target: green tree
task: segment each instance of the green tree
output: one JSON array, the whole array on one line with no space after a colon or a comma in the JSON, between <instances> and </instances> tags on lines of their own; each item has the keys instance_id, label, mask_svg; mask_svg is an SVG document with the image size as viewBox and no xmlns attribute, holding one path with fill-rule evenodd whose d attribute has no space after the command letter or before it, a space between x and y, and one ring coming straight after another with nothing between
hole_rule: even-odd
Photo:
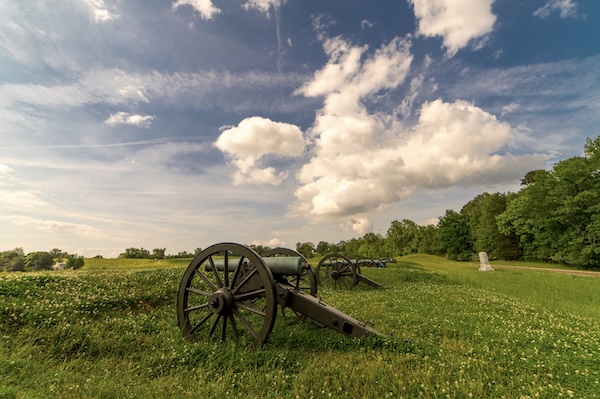
<instances>
[{"instance_id":1,"label":"green tree","mask_svg":"<svg viewBox=\"0 0 600 399\"><path fill-rule=\"evenodd\" d=\"M362 238L362 243L358 249L358 253L359 257L376 258L380 258L389 256L386 250L385 241L383 237L379 234L371 233L366 233Z\"/></svg>"},{"instance_id":2,"label":"green tree","mask_svg":"<svg viewBox=\"0 0 600 399\"><path fill-rule=\"evenodd\" d=\"M586 268L600 268L600 136L594 139L587 139L584 149L584 156L570 158L556 163L551 171L535 171L528 173L522 181L524 187L509 201L506 211L497 218L502 232L516 234L519 238L526 258L531 259L559 262Z\"/></svg>"},{"instance_id":3,"label":"green tree","mask_svg":"<svg viewBox=\"0 0 600 399\"><path fill-rule=\"evenodd\" d=\"M468 217L473 239L474 252L487 252L491 259L503 259L514 260L519 259L522 255L522 251L520 246L518 237L514 234L505 234L501 232L498 226L497 217L506 210L506 194L498 193L493 194L483 193L473 199L462 208L461 213Z\"/></svg>"},{"instance_id":4,"label":"green tree","mask_svg":"<svg viewBox=\"0 0 600 399\"><path fill-rule=\"evenodd\" d=\"M419 244L419 227L421 227L411 220L405 219L401 221L394 220L388 229L386 239L388 242L388 246L394 254L391 255L407 255L418 252Z\"/></svg>"},{"instance_id":5,"label":"green tree","mask_svg":"<svg viewBox=\"0 0 600 399\"><path fill-rule=\"evenodd\" d=\"M74 269L79 269L84 266L85 262L84 258L83 256L79 256L75 254L69 254L65 257L67 258L66 267L69 268L76 270Z\"/></svg>"},{"instance_id":6,"label":"green tree","mask_svg":"<svg viewBox=\"0 0 600 399\"><path fill-rule=\"evenodd\" d=\"M334 251L331 251L331 246L328 242L322 241L321 241L317 244L316 248L316 252L322 256L332 252Z\"/></svg>"},{"instance_id":7,"label":"green tree","mask_svg":"<svg viewBox=\"0 0 600 399\"><path fill-rule=\"evenodd\" d=\"M164 259L165 255L166 248L156 248L152 250L151 258L154 259Z\"/></svg>"},{"instance_id":8,"label":"green tree","mask_svg":"<svg viewBox=\"0 0 600 399\"><path fill-rule=\"evenodd\" d=\"M307 242L301 243L300 242L296 244L296 251L303 255L304 257L309 258L313 256L314 254L315 248L314 244L310 242Z\"/></svg>"},{"instance_id":9,"label":"green tree","mask_svg":"<svg viewBox=\"0 0 600 399\"><path fill-rule=\"evenodd\" d=\"M13 250L0 252L0 271L25 271L25 254L22 248L16 248Z\"/></svg>"},{"instance_id":10,"label":"green tree","mask_svg":"<svg viewBox=\"0 0 600 399\"><path fill-rule=\"evenodd\" d=\"M51 270L54 262L51 254L47 252L33 252L26 255L25 260L25 271L32 271Z\"/></svg>"},{"instance_id":11,"label":"green tree","mask_svg":"<svg viewBox=\"0 0 600 399\"><path fill-rule=\"evenodd\" d=\"M473 250L471 234L469 222L467 216L456 212L452 210L446 210L445 216L441 217L438 225L439 231L438 235L441 248L449 259L458 260L469 260L474 253Z\"/></svg>"}]
</instances>

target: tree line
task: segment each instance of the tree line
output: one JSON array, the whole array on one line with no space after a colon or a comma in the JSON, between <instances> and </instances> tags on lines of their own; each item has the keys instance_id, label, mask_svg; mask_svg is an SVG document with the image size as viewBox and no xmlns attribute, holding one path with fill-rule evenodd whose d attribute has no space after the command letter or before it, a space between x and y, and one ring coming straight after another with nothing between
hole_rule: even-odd
<instances>
[{"instance_id":1,"label":"tree line","mask_svg":"<svg viewBox=\"0 0 600 399\"><path fill-rule=\"evenodd\" d=\"M48 252L40 251L25 254L23 248L16 248L12 250L0 252L0 271L32 271L51 270L55 262L64 262L66 268L77 269L81 268L85 262L83 257L76 254L68 254L68 253L56 248Z\"/></svg>"},{"instance_id":2,"label":"tree line","mask_svg":"<svg viewBox=\"0 0 600 399\"><path fill-rule=\"evenodd\" d=\"M307 257L334 252L342 252L351 257L366 257L379 258L415 254L432 254L447 257L454 260L476 260L478 252L487 252L490 259L541 261L564 264L581 268L600 269L600 135L594 139L587 138L582 156L577 156L556 163L551 170L535 170L527 173L521 181L521 189L515 193L483 193L470 200L459 212L447 209L436 225L422 226L408 219L394 220L385 235L369 233L360 238L334 244L322 241L315 245L309 242L297 243L296 250Z\"/></svg>"}]
</instances>

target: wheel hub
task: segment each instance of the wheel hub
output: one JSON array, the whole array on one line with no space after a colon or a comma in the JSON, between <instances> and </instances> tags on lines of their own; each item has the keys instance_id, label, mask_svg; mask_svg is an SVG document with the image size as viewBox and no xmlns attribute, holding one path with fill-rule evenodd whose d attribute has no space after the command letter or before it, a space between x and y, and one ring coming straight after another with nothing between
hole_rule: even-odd
<instances>
[{"instance_id":1,"label":"wheel hub","mask_svg":"<svg viewBox=\"0 0 600 399\"><path fill-rule=\"evenodd\" d=\"M229 290L221 288L213 293L209 298L209 310L215 314L225 315L230 313L232 308L233 302L233 296Z\"/></svg>"}]
</instances>

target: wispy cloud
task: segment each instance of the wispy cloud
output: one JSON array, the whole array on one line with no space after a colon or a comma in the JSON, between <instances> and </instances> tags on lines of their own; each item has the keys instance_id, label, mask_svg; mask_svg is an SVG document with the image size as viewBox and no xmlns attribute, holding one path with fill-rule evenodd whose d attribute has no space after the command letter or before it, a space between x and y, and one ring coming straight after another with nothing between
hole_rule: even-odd
<instances>
[{"instance_id":1,"label":"wispy cloud","mask_svg":"<svg viewBox=\"0 0 600 399\"><path fill-rule=\"evenodd\" d=\"M534 11L533 15L539 18L546 18L550 16L553 12L559 12L560 18L577 17L577 3L573 0L549 0L545 5Z\"/></svg>"},{"instance_id":2,"label":"wispy cloud","mask_svg":"<svg viewBox=\"0 0 600 399\"><path fill-rule=\"evenodd\" d=\"M110 126L114 126L122 124L148 128L153 120L155 119L155 116L149 115L144 115L130 114L126 112L117 112L117 113L110 115L108 119L104 122Z\"/></svg>"}]
</instances>

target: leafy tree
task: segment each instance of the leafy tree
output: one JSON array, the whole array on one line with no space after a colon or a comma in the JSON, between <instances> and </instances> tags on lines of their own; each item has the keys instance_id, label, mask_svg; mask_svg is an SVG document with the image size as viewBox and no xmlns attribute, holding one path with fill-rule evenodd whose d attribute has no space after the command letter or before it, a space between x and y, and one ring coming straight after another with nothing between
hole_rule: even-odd
<instances>
[{"instance_id":1,"label":"leafy tree","mask_svg":"<svg viewBox=\"0 0 600 399\"><path fill-rule=\"evenodd\" d=\"M25 258L25 270L30 271L51 270L54 262L51 254L47 252L33 252L28 254Z\"/></svg>"},{"instance_id":2,"label":"leafy tree","mask_svg":"<svg viewBox=\"0 0 600 399\"><path fill-rule=\"evenodd\" d=\"M357 239L353 238L353 239L346 241L345 242L343 250L339 252L341 252L345 253L345 255L351 258L357 258L361 255L359 255L359 250L363 242L363 240L361 239Z\"/></svg>"},{"instance_id":3,"label":"leafy tree","mask_svg":"<svg viewBox=\"0 0 600 399\"><path fill-rule=\"evenodd\" d=\"M23 248L16 248L13 250L0 252L0 270L5 271L25 271L25 256Z\"/></svg>"},{"instance_id":4,"label":"leafy tree","mask_svg":"<svg viewBox=\"0 0 600 399\"><path fill-rule=\"evenodd\" d=\"M515 233L519 238L526 258L549 261L561 262L575 266L590 268L600 268L600 136L593 139L587 139L584 149L584 156L570 158L557 163L551 171L536 171L528 173L522 181L524 187L509 201L506 211L498 217L500 229L505 233Z\"/></svg>"},{"instance_id":5,"label":"leafy tree","mask_svg":"<svg viewBox=\"0 0 600 399\"><path fill-rule=\"evenodd\" d=\"M439 230L438 236L440 241L441 249L445 252L449 259L458 260L469 260L473 254L473 250L471 234L469 222L467 216L456 212L452 210L446 210L446 214L440 218L438 226Z\"/></svg>"},{"instance_id":6,"label":"leafy tree","mask_svg":"<svg viewBox=\"0 0 600 399\"><path fill-rule=\"evenodd\" d=\"M387 257L388 255L386 249L384 237L379 234L371 233L367 233L361 239L362 243L358 249L358 255L361 257L376 258Z\"/></svg>"},{"instance_id":7,"label":"leafy tree","mask_svg":"<svg viewBox=\"0 0 600 399\"><path fill-rule=\"evenodd\" d=\"M143 248L137 249L139 248L127 248L124 253L119 254L119 258L128 258L141 259L145 259L150 258L150 252L147 250Z\"/></svg>"},{"instance_id":8,"label":"leafy tree","mask_svg":"<svg viewBox=\"0 0 600 399\"><path fill-rule=\"evenodd\" d=\"M487 252L491 259L507 259L512 260L521 258L522 252L518 237L514 234L505 234L500 231L498 225L496 218L506 210L506 194L496 193L495 194L483 193L473 199L462 208L461 213L468 217L473 239L474 252Z\"/></svg>"},{"instance_id":9,"label":"leafy tree","mask_svg":"<svg viewBox=\"0 0 600 399\"><path fill-rule=\"evenodd\" d=\"M67 257L68 255L67 253L57 248L54 248L49 252L55 261L61 261L62 259Z\"/></svg>"},{"instance_id":10,"label":"leafy tree","mask_svg":"<svg viewBox=\"0 0 600 399\"><path fill-rule=\"evenodd\" d=\"M330 243L324 241L320 241L317 245L316 248L316 252L323 256L334 251L331 251L331 244L328 244Z\"/></svg>"},{"instance_id":11,"label":"leafy tree","mask_svg":"<svg viewBox=\"0 0 600 399\"><path fill-rule=\"evenodd\" d=\"M256 244L252 244L248 246L255 251L260 255L261 255L265 252L271 248L261 245Z\"/></svg>"},{"instance_id":12,"label":"leafy tree","mask_svg":"<svg viewBox=\"0 0 600 399\"><path fill-rule=\"evenodd\" d=\"M156 248L152 250L151 258L154 259L164 259L165 255L166 248Z\"/></svg>"},{"instance_id":13,"label":"leafy tree","mask_svg":"<svg viewBox=\"0 0 600 399\"><path fill-rule=\"evenodd\" d=\"M79 256L75 254L70 254L66 256L67 260L66 265L67 268L76 269L83 267L85 263L84 258L83 256Z\"/></svg>"},{"instance_id":14,"label":"leafy tree","mask_svg":"<svg viewBox=\"0 0 600 399\"><path fill-rule=\"evenodd\" d=\"M314 243L308 242L301 243L300 242L296 244L296 251L303 255L304 257L309 258L313 256L315 249Z\"/></svg>"},{"instance_id":15,"label":"leafy tree","mask_svg":"<svg viewBox=\"0 0 600 399\"><path fill-rule=\"evenodd\" d=\"M421 227L411 220L404 219L401 221L394 220L391 224L388 230L386 239L388 242L388 246L392 251L394 255L407 255L418 252L419 242L419 227Z\"/></svg>"}]
</instances>

